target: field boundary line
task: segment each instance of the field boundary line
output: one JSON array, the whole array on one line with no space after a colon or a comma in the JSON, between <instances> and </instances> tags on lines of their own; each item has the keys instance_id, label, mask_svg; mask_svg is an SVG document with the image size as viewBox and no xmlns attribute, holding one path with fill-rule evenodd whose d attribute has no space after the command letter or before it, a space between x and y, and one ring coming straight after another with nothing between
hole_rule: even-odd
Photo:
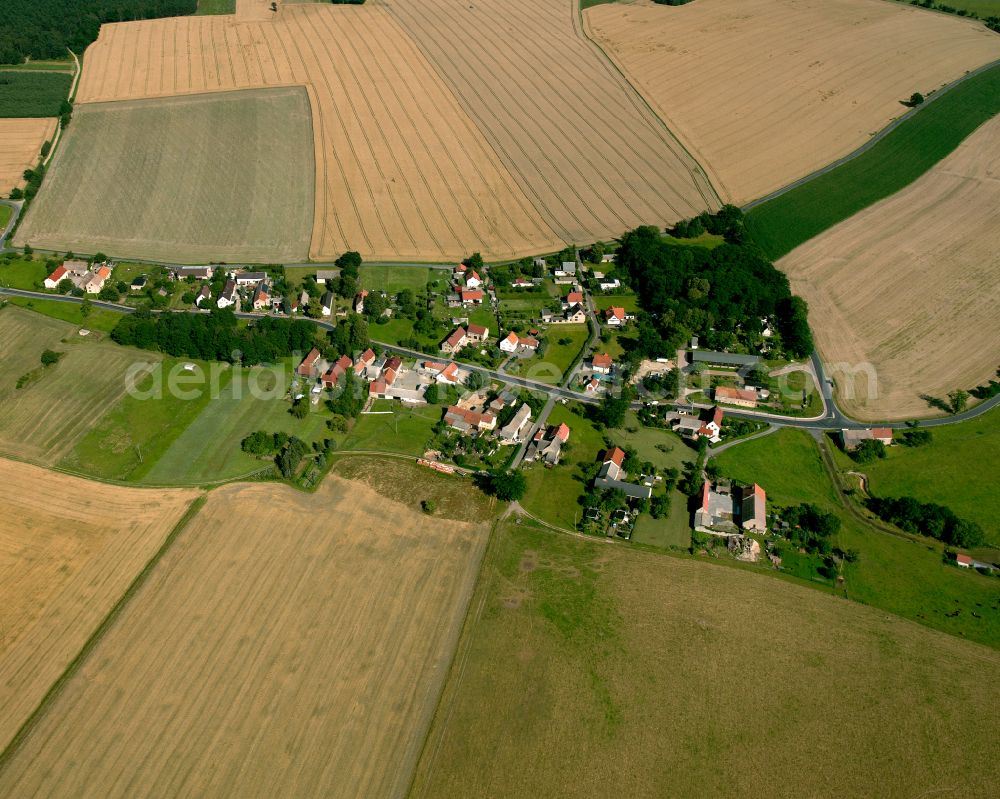
<instances>
[{"instance_id":1,"label":"field boundary line","mask_svg":"<svg viewBox=\"0 0 1000 799\"><path fill-rule=\"evenodd\" d=\"M723 201L713 181L709 176L709 171L667 123L663 115L659 113L632 81L619 63L593 37L585 13L580 4L580 0L571 0L576 8L574 29L579 25L578 34L596 50L602 59L627 85L627 93L633 98L633 102L638 102L648 110L667 134L669 138L677 144L695 167L695 173L702 178L717 204L721 207ZM699 180L694 180L695 185L708 206L707 210L711 210L711 201L704 195ZM724 186L720 178L716 175L716 179Z\"/></svg>"},{"instance_id":2,"label":"field boundary line","mask_svg":"<svg viewBox=\"0 0 1000 799\"><path fill-rule=\"evenodd\" d=\"M996 59L968 72L926 96L924 102L910 109L902 115L893 120L855 150L823 167L791 183L745 205L740 209L745 212L762 205L808 183L864 154L903 123L911 119L921 111L962 83L1000 65L1000 59Z\"/></svg>"},{"instance_id":3,"label":"field boundary line","mask_svg":"<svg viewBox=\"0 0 1000 799\"><path fill-rule=\"evenodd\" d=\"M44 695L39 704L23 723L13 737L0 752L0 768L1 772L65 686L76 674L87 658L122 613L129 601L140 589L152 571L182 532L207 502L208 495L204 493L194 499L150 559L138 573L115 604L86 641L81 649Z\"/></svg>"}]
</instances>

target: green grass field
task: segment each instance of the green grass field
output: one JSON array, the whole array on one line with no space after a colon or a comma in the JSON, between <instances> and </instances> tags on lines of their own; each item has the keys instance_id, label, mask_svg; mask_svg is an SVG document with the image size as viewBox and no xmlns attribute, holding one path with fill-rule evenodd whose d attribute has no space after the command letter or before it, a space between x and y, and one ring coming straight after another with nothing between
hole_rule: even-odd
<instances>
[{"instance_id":1,"label":"green grass field","mask_svg":"<svg viewBox=\"0 0 1000 799\"><path fill-rule=\"evenodd\" d=\"M48 465L60 462L75 446L107 408L114 405L125 394L125 371L135 362L160 360L158 355L122 347L105 340L96 332L81 338L76 326L10 305L0 309L0 337L4 342L0 364L0 448L4 453ZM40 356L46 348L63 354L57 364L41 367ZM17 388L18 379L30 374L25 387Z\"/></svg>"},{"instance_id":2,"label":"green grass field","mask_svg":"<svg viewBox=\"0 0 1000 799\"><path fill-rule=\"evenodd\" d=\"M283 373L260 369L245 370L238 380L232 378L217 395L205 402L201 410L148 470L141 475L144 482L159 484L186 484L228 479L250 474L267 468L268 463L246 454L241 450L240 441L250 433L259 430L270 432L282 431L296 436L309 443L324 437L328 415L318 405L305 420L294 419L289 412L291 402L284 397L291 375L290 365L286 363ZM253 384L277 395L272 397L254 397L251 388Z\"/></svg>"},{"instance_id":3,"label":"green grass field","mask_svg":"<svg viewBox=\"0 0 1000 799\"><path fill-rule=\"evenodd\" d=\"M870 490L876 496L912 496L922 501L938 503L949 507L959 516L980 523L994 546L1000 546L1000 462L996 455L1000 450L1000 410L995 409L981 417L963 423L933 429L931 445L913 449L897 445L890 448L887 459L860 466L837 449L837 461L841 469L863 472L869 476Z\"/></svg>"},{"instance_id":4,"label":"green grass field","mask_svg":"<svg viewBox=\"0 0 1000 799\"><path fill-rule=\"evenodd\" d=\"M0 205L0 233L5 228L11 217L14 209L6 205Z\"/></svg>"},{"instance_id":5,"label":"green grass field","mask_svg":"<svg viewBox=\"0 0 1000 799\"><path fill-rule=\"evenodd\" d=\"M72 75L64 72L46 71L10 70L0 69L0 117L20 118L25 117L59 117L61 103L67 99L72 82Z\"/></svg>"},{"instance_id":6,"label":"green grass field","mask_svg":"<svg viewBox=\"0 0 1000 799\"><path fill-rule=\"evenodd\" d=\"M25 244L62 251L103 252L120 257L197 263L212 260L260 263L306 260L312 229L315 175L310 106L303 87L286 87L156 99L79 105L45 181L13 239L17 247ZM281 202L261 202L261 198L279 198ZM101 203L84 200L101 196Z\"/></svg>"},{"instance_id":7,"label":"green grass field","mask_svg":"<svg viewBox=\"0 0 1000 799\"><path fill-rule=\"evenodd\" d=\"M427 406L409 409L396 402L381 399L374 404L372 410L385 413L366 414L359 417L349 433L338 436L338 450L352 450L385 451L420 456L426 451L426 445L433 437L432 427L442 418L441 406Z\"/></svg>"},{"instance_id":8,"label":"green grass field","mask_svg":"<svg viewBox=\"0 0 1000 799\"><path fill-rule=\"evenodd\" d=\"M416 293L422 292L431 280L448 276L446 271L420 267L394 266L380 266L362 265L360 272L360 282L362 287L371 290L383 291L392 296L404 289L410 289Z\"/></svg>"},{"instance_id":9,"label":"green grass field","mask_svg":"<svg viewBox=\"0 0 1000 799\"><path fill-rule=\"evenodd\" d=\"M824 468L816 444L807 433L786 428L774 434L739 445L720 454L715 460L726 475L748 483L757 482L767 491L769 507L810 502L836 513L843 521L837 544L845 549L858 549L860 562L847 566L843 595L943 631L1000 648L1000 608L997 601L999 583L996 579L965 571L943 562L943 546L932 539L914 540L885 533L859 522L844 509Z\"/></svg>"},{"instance_id":10,"label":"green grass field","mask_svg":"<svg viewBox=\"0 0 1000 799\"><path fill-rule=\"evenodd\" d=\"M984 72L950 90L890 133L864 154L807 183L753 209L747 215L748 230L771 258L776 259L839 222L910 184L951 152L980 125L1000 111L1000 65Z\"/></svg>"},{"instance_id":11,"label":"green grass field","mask_svg":"<svg viewBox=\"0 0 1000 799\"><path fill-rule=\"evenodd\" d=\"M21 297L4 297L5 301L12 305L25 308L47 317L67 322L76 326L81 326L94 331L110 332L121 318L122 314L93 307L86 313L82 303L71 303L54 300L45 300Z\"/></svg>"},{"instance_id":12,"label":"green grass field","mask_svg":"<svg viewBox=\"0 0 1000 799\"><path fill-rule=\"evenodd\" d=\"M589 331L587 325L552 325L545 331L546 348L544 354L522 359L515 359L507 368L508 373L550 384L558 384L575 361L589 337ZM567 343L560 343L563 339Z\"/></svg>"},{"instance_id":13,"label":"green grass field","mask_svg":"<svg viewBox=\"0 0 1000 799\"><path fill-rule=\"evenodd\" d=\"M43 282L49 271L45 261L33 258L29 261L22 258L17 258L9 263L0 263L0 286L25 290L41 291L45 290ZM11 211L9 207L0 205L0 217L3 210ZM1 219L0 228L5 224Z\"/></svg>"},{"instance_id":14,"label":"green grass field","mask_svg":"<svg viewBox=\"0 0 1000 799\"><path fill-rule=\"evenodd\" d=\"M627 313L636 313L639 309L638 296L632 293L620 295L609 294L605 295L598 292L593 295L594 304L598 312L602 311L614 306L624 308Z\"/></svg>"},{"instance_id":15,"label":"green grass field","mask_svg":"<svg viewBox=\"0 0 1000 799\"><path fill-rule=\"evenodd\" d=\"M235 6L236 0L199 0L196 15L225 15L235 13Z\"/></svg>"},{"instance_id":16,"label":"green grass field","mask_svg":"<svg viewBox=\"0 0 1000 799\"><path fill-rule=\"evenodd\" d=\"M418 769L411 796L417 799L480 796L502 799L531 796L734 797L868 796L913 796L929 792L986 796L1000 775L1000 762L993 755L1000 724L983 705L1000 675L1000 657L987 649L833 597L747 572L507 523L493 534L462 636Z\"/></svg>"},{"instance_id":17,"label":"green grass field","mask_svg":"<svg viewBox=\"0 0 1000 799\"><path fill-rule=\"evenodd\" d=\"M75 65L72 59L67 58L62 60L55 59L49 60L29 61L21 64L9 65L3 65L1 69L4 71L25 71L29 72L40 71L59 71L72 73L75 69Z\"/></svg>"}]
</instances>

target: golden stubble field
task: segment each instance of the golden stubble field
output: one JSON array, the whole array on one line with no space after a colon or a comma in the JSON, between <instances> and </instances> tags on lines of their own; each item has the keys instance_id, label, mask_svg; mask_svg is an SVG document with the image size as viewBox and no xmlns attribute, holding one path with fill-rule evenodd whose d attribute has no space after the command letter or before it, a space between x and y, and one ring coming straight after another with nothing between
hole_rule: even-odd
<instances>
[{"instance_id":1,"label":"golden stubble field","mask_svg":"<svg viewBox=\"0 0 1000 799\"><path fill-rule=\"evenodd\" d=\"M316 196L311 255L317 258L333 257L348 249L388 259L456 258L478 250L488 257L511 257L560 248L563 243L535 209L469 116L385 8L308 4L283 7L259 21L251 8L234 16L199 16L103 25L99 39L87 50L77 103L305 84L312 108L316 172ZM275 203L277 198L261 197L261 203Z\"/></svg>"},{"instance_id":2,"label":"golden stubble field","mask_svg":"<svg viewBox=\"0 0 1000 799\"><path fill-rule=\"evenodd\" d=\"M566 242L584 243L616 237L639 224L666 224L718 206L718 198L697 163L689 156L631 86L579 28L577 0L479 0L465 4L448 0L393 0L384 4L430 61L551 226Z\"/></svg>"},{"instance_id":3,"label":"golden stubble field","mask_svg":"<svg viewBox=\"0 0 1000 799\"><path fill-rule=\"evenodd\" d=\"M789 276L794 291L807 299L817 346L838 386L838 401L844 410L862 419L905 419L930 413L922 394L941 397L957 388L968 389L993 376L1000 360L1000 173L1000 117L981 126L950 155L910 186L845 221L789 253L776 264ZM871 362L877 373L878 397L869 397L863 368L853 381L847 372L837 375L836 363L855 368Z\"/></svg>"},{"instance_id":4,"label":"golden stubble field","mask_svg":"<svg viewBox=\"0 0 1000 799\"><path fill-rule=\"evenodd\" d=\"M4 488L3 511L0 518L0 748L4 749L138 574L160 547L199 492L190 490L158 490L123 488L88 481L0 458L0 480Z\"/></svg>"},{"instance_id":5,"label":"golden stubble field","mask_svg":"<svg viewBox=\"0 0 1000 799\"><path fill-rule=\"evenodd\" d=\"M78 441L127 391L126 372L133 363L156 363L162 358L159 354L121 347L103 338L103 334L93 331L85 338L78 335L80 327L13 306L0 307L0 339L4 342L0 360L0 452L49 465L57 463L72 451ZM46 348L63 354L58 363L48 367L41 367L40 356ZM18 380L29 373L33 377L21 388L17 388Z\"/></svg>"},{"instance_id":6,"label":"golden stubble field","mask_svg":"<svg viewBox=\"0 0 1000 799\"><path fill-rule=\"evenodd\" d=\"M559 797L890 797L991 795L1000 771L995 752L1000 722L983 708L996 703L1000 678L1000 652L778 578L510 524L492 538L469 617L414 784L413 799Z\"/></svg>"},{"instance_id":7,"label":"golden stubble field","mask_svg":"<svg viewBox=\"0 0 1000 799\"><path fill-rule=\"evenodd\" d=\"M725 199L740 204L762 196L820 168L861 146L870 136L907 110L899 102L917 91L925 95L977 67L1000 58L1000 38L978 22L879 0L699 0L673 8L649 3L599 5L588 10L584 18L594 38L624 70L677 135L700 161Z\"/></svg>"},{"instance_id":8,"label":"golden stubble field","mask_svg":"<svg viewBox=\"0 0 1000 799\"><path fill-rule=\"evenodd\" d=\"M55 132L57 120L53 118L0 118L0 194L6 195L14 188L24 185L23 173L26 169L35 167L40 158L40 150L44 142L51 139Z\"/></svg>"},{"instance_id":9,"label":"golden stubble field","mask_svg":"<svg viewBox=\"0 0 1000 799\"><path fill-rule=\"evenodd\" d=\"M0 771L0 794L7 796L312 796L341 797L404 796L460 630L488 532L487 525L428 516L359 482L330 476L312 496L276 484L231 485L212 492L206 505L179 535L109 631ZM412 485L417 467L390 465L378 468Z\"/></svg>"}]
</instances>

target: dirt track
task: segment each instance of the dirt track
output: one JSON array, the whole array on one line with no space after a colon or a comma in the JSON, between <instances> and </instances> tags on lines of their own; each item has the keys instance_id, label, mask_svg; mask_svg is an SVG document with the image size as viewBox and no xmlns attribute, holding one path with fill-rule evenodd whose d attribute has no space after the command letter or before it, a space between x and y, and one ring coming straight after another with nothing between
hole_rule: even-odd
<instances>
[{"instance_id":1,"label":"dirt track","mask_svg":"<svg viewBox=\"0 0 1000 799\"><path fill-rule=\"evenodd\" d=\"M863 419L904 419L930 413L921 393L940 397L957 388L969 388L993 376L1000 359L1000 161L1000 118L994 118L969 137L955 152L907 188L799 247L777 264L789 275L793 289L810 303L810 317L819 349L838 385L838 402L844 411ZM829 367L829 363L873 364L878 374L878 398L866 398L866 380L852 381Z\"/></svg>"},{"instance_id":2,"label":"dirt track","mask_svg":"<svg viewBox=\"0 0 1000 799\"><path fill-rule=\"evenodd\" d=\"M681 7L612 3L590 8L584 16L594 36L625 71L704 166L724 197L739 204L761 197L849 153L907 109L898 102L917 91L927 94L980 65L1000 58L1000 37L973 21L879 0L700 0Z\"/></svg>"}]
</instances>

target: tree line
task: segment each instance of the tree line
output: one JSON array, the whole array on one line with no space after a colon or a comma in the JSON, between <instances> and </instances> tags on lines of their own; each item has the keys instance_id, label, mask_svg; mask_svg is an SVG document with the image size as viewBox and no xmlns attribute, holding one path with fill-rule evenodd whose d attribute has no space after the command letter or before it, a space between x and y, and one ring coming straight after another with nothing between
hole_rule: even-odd
<instances>
[{"instance_id":1,"label":"tree line","mask_svg":"<svg viewBox=\"0 0 1000 799\"><path fill-rule=\"evenodd\" d=\"M0 64L22 63L26 58L39 59L64 58L68 48L80 55L97 37L102 23L177 16L191 14L197 10L197 0L5 0L0 6Z\"/></svg>"},{"instance_id":2,"label":"tree line","mask_svg":"<svg viewBox=\"0 0 1000 799\"><path fill-rule=\"evenodd\" d=\"M880 518L895 525L906 532L928 536L954 546L966 548L980 546L986 537L978 523L957 517L948 507L932 503L924 503L910 496L881 498L872 496L866 500L866 506Z\"/></svg>"},{"instance_id":3,"label":"tree line","mask_svg":"<svg viewBox=\"0 0 1000 799\"><path fill-rule=\"evenodd\" d=\"M258 320L251 326L240 328L232 309L214 309L208 314L170 313L154 314L144 308L135 313L122 317L111 332L112 339L119 344L160 351L173 356L230 362L257 363L272 362L297 352L307 352L314 344L316 328L310 321L266 317Z\"/></svg>"},{"instance_id":4,"label":"tree line","mask_svg":"<svg viewBox=\"0 0 1000 799\"><path fill-rule=\"evenodd\" d=\"M626 271L644 313L639 318L639 350L650 356L659 356L684 344L693 335L698 335L704 346L719 349L757 349L763 328L762 319L774 318L784 353L794 359L811 355L813 344L805 301L791 293L788 280L744 233L742 212L728 205L716 215L705 214L683 224L685 234L693 228L725 236L726 242L714 248L678 245L664 238L656 227L643 226L624 234L617 255L617 266Z\"/></svg>"}]
</instances>

